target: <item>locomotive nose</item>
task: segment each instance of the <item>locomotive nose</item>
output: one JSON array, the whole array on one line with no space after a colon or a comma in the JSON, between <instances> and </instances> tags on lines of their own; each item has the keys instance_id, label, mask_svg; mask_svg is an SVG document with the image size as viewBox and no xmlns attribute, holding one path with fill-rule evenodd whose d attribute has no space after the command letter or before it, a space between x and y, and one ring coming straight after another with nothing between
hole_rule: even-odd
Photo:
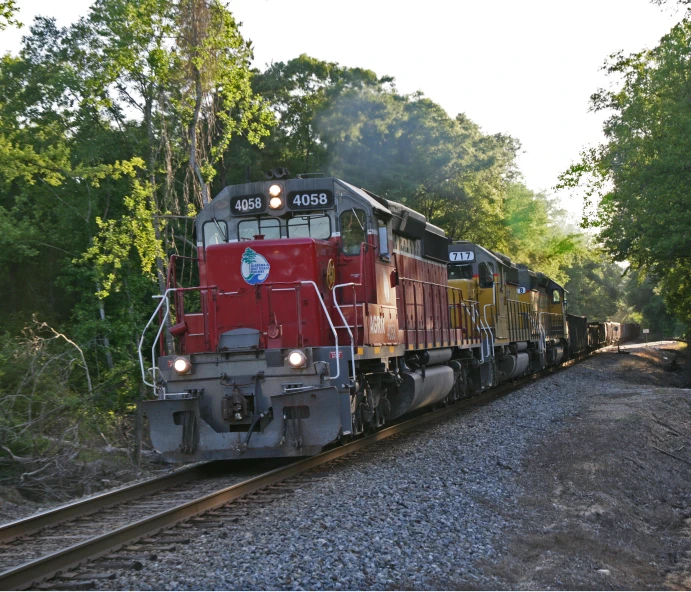
<instances>
[{"instance_id":1,"label":"locomotive nose","mask_svg":"<svg viewBox=\"0 0 691 592\"><path fill-rule=\"evenodd\" d=\"M336 256L336 245L309 238L288 238L268 239L213 245L206 249L206 264L209 284L219 286L214 324L211 328L211 349L218 351L231 351L223 339L231 332L253 330L259 335L256 349L290 349L298 350L317 345L332 345L333 335L326 319L321 301L329 308L331 296L328 284L333 281L334 260ZM291 367L303 367L304 360Z\"/></svg>"}]
</instances>

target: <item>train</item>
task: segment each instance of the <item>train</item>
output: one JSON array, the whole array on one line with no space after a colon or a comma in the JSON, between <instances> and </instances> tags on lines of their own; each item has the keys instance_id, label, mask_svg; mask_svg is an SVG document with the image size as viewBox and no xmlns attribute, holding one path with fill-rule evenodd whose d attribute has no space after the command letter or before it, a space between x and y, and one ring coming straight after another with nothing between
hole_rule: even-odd
<instances>
[{"instance_id":1,"label":"train","mask_svg":"<svg viewBox=\"0 0 691 592\"><path fill-rule=\"evenodd\" d=\"M637 326L606 322L596 323L567 313L567 291L553 279L470 241L450 241L442 230L417 211L338 178L319 175L288 177L284 169L275 169L262 181L226 186L195 218L197 256L190 263L198 276L197 285L185 286L177 278L183 257L171 256L166 288L143 333L138 347L142 378L153 395L143 403L154 447L172 463L206 460L309 456L419 410L471 397L498 385L560 364L587 351L637 336ZM151 345L149 360L143 353Z\"/></svg>"}]
</instances>

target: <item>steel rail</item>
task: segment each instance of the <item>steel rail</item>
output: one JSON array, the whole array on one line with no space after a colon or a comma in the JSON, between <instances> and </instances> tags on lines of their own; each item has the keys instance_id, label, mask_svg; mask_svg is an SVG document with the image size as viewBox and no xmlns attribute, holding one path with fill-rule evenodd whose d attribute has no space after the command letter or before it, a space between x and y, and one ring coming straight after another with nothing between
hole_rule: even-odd
<instances>
[{"instance_id":1,"label":"steel rail","mask_svg":"<svg viewBox=\"0 0 691 592\"><path fill-rule=\"evenodd\" d=\"M475 397L464 399L444 408L425 413L317 455L268 472L258 476L119 528L109 533L92 538L67 548L0 573L0 590L20 590L29 588L64 571L74 568L87 561L95 559L117 550L123 546L152 535L209 511L214 510L240 498L367 447L375 443L412 428L456 413L468 408L480 406L506 395L548 374L560 372L602 350L597 350L513 382L498 386Z\"/></svg>"},{"instance_id":2,"label":"steel rail","mask_svg":"<svg viewBox=\"0 0 691 592\"><path fill-rule=\"evenodd\" d=\"M178 484L208 476L217 461L212 461L182 469L170 474L144 481L106 492L25 518L0 526L0 543L7 543L17 538L33 534L43 529L94 513L117 504L123 503Z\"/></svg>"}]
</instances>

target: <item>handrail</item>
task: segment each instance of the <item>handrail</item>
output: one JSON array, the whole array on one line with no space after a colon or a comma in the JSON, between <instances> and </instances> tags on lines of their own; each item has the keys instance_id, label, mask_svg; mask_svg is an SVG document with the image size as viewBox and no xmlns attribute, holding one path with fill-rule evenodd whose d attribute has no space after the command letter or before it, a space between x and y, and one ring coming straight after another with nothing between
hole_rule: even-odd
<instances>
[{"instance_id":1,"label":"handrail","mask_svg":"<svg viewBox=\"0 0 691 592\"><path fill-rule=\"evenodd\" d=\"M144 384L153 388L155 394L156 388L156 372L160 369L156 366L155 349L165 326L165 320L170 316L170 306L168 298L170 293L201 290L213 290L218 288L217 284L212 286L202 286L187 288L168 288L163 295L156 295L152 297L161 300L144 328L138 346L138 355L140 363L140 367ZM152 346L152 378L153 382L149 382L147 379L142 349L147 331L165 304L165 312ZM337 332L318 288L315 282L310 280L299 280L292 282L278 282L270 285L283 284L308 284L312 285L334 336L335 343L337 371L335 376L329 378L333 380L337 379L340 375L340 367L339 348ZM233 295L239 292L221 292L221 295Z\"/></svg>"},{"instance_id":2,"label":"handrail","mask_svg":"<svg viewBox=\"0 0 691 592\"><path fill-rule=\"evenodd\" d=\"M352 282L336 285L332 289L332 294L335 308L336 308L350 337L351 345L351 355L352 377L348 377L354 382L356 375L354 353L354 342L353 335L337 300L336 289L349 286L354 286L361 285ZM354 299L353 306L354 324L357 324L357 314L356 299Z\"/></svg>"},{"instance_id":3,"label":"handrail","mask_svg":"<svg viewBox=\"0 0 691 592\"><path fill-rule=\"evenodd\" d=\"M548 318L554 317L559 319L561 322L557 325L561 326L561 330L563 335L565 324L559 313L552 313L544 311L539 313L540 319L544 316L542 315L548 315ZM550 335L551 337L552 328L552 324L550 321Z\"/></svg>"},{"instance_id":4,"label":"handrail","mask_svg":"<svg viewBox=\"0 0 691 592\"><path fill-rule=\"evenodd\" d=\"M423 280L405 277L399 277L399 281L406 281L430 285L446 289L447 290L452 290L457 291L462 293L462 289L452 286L440 284L434 282L430 282Z\"/></svg>"},{"instance_id":5,"label":"handrail","mask_svg":"<svg viewBox=\"0 0 691 592\"><path fill-rule=\"evenodd\" d=\"M309 284L313 286L322 307L324 313L331 328L334 337L335 343L337 371L336 375L332 377L330 375L330 380L334 380L340 377L340 366L339 349L337 332L320 293L315 282L310 280L300 280L300 284Z\"/></svg>"},{"instance_id":6,"label":"handrail","mask_svg":"<svg viewBox=\"0 0 691 592\"><path fill-rule=\"evenodd\" d=\"M461 304L467 311L468 307L467 302L477 302L463 300L462 289L456 287L418 279L401 276L398 279L400 284L407 282L414 284L426 285L443 289L446 296L447 307L449 310ZM417 300L417 293L413 285L413 305L415 313L415 344L419 345L417 310L418 309ZM405 297L405 290L403 290L403 296L405 312L405 338L407 343L408 338L407 303ZM460 295L460 299L457 303L453 297L450 303L448 293L449 290ZM427 326L425 322L425 327L423 328L425 339L425 343L427 343ZM449 331L453 330L451 314L449 316ZM423 310L425 310L424 301L424 288L423 291ZM461 326L460 311L458 321ZM481 332L474 319L479 334ZM433 328L433 337L435 328Z\"/></svg>"},{"instance_id":7,"label":"handrail","mask_svg":"<svg viewBox=\"0 0 691 592\"><path fill-rule=\"evenodd\" d=\"M557 313L551 313L542 311L538 315L538 321L540 326L541 332L541 338L544 342L544 351L546 351L546 332L543 321L543 316L545 315L557 317L561 316ZM565 324L562 321L562 334L564 329ZM551 323L550 325L550 338L551 336Z\"/></svg>"},{"instance_id":8,"label":"handrail","mask_svg":"<svg viewBox=\"0 0 691 592\"><path fill-rule=\"evenodd\" d=\"M522 339L526 331L532 332L531 328L527 322L518 322L519 319L531 318L531 313L530 304L516 299L507 298L506 302L509 309L509 333L511 340L518 341ZM531 335L529 335L527 340L529 341ZM512 318L516 322L512 323Z\"/></svg>"},{"instance_id":9,"label":"handrail","mask_svg":"<svg viewBox=\"0 0 691 592\"><path fill-rule=\"evenodd\" d=\"M153 388L155 395L156 389L156 372L158 368L156 364L155 349L165 326L165 322L170 314L170 305L168 299L169 293L201 290L210 290L217 289L216 285L212 286L203 286L188 288L167 288L163 295L154 295L152 298L161 300L146 325L142 333L138 346L138 354L142 376L144 384ZM165 304L165 311L155 338L152 345L152 367L151 367L153 383L148 382L146 376L146 372L142 350L143 345L146 335L148 329Z\"/></svg>"},{"instance_id":10,"label":"handrail","mask_svg":"<svg viewBox=\"0 0 691 592\"><path fill-rule=\"evenodd\" d=\"M489 339L488 339L491 343L491 350L487 352L490 359L494 358L494 341L495 339L494 334L492 331L492 326L487 319L487 306L494 306L494 318L495 322L494 326L494 330L496 333L497 315L496 308L496 304L494 300L494 292L493 294L493 303L484 305L483 310L483 315L484 319L483 322L487 330L489 335Z\"/></svg>"},{"instance_id":11,"label":"handrail","mask_svg":"<svg viewBox=\"0 0 691 592\"><path fill-rule=\"evenodd\" d=\"M480 339L480 363L484 363L485 359L484 352L484 347L482 343L484 334L488 344L491 340L491 332L483 321L478 310L476 309L475 304L479 304L479 302L474 300L462 300L458 303L454 303L450 306L455 306L459 303L469 313L469 317ZM449 286L450 289L461 291L460 289ZM460 323L460 314L459 316L459 325ZM467 305L471 302L471 306Z\"/></svg>"},{"instance_id":12,"label":"handrail","mask_svg":"<svg viewBox=\"0 0 691 592\"><path fill-rule=\"evenodd\" d=\"M159 303L151 317L147 323L142 333L138 346L138 355L140 363L140 367L142 374L142 379L145 385L149 386L155 389L155 361L154 352L152 352L152 365L153 377L154 383L148 383L146 376L146 371L144 367L144 361L142 353L142 348L146 333L149 327L158 314L164 302L166 306L166 314L164 315L164 319L168 317L169 311L168 294L172 289L167 289L164 295L156 295L152 297L160 299ZM160 336L164 323L161 323L155 339L154 340L154 348Z\"/></svg>"},{"instance_id":13,"label":"handrail","mask_svg":"<svg viewBox=\"0 0 691 592\"><path fill-rule=\"evenodd\" d=\"M487 337L486 337L488 346L487 359L494 359L494 337L491 326L482 318L480 318L480 322ZM481 343L482 362L483 364L485 360L484 351L484 345Z\"/></svg>"},{"instance_id":14,"label":"handrail","mask_svg":"<svg viewBox=\"0 0 691 592\"><path fill-rule=\"evenodd\" d=\"M340 375L339 348L337 332L317 286L315 282L310 280L294 280L296 281L274 282L259 285L261 288L268 287L272 287L276 285L309 284L313 286L317 295L323 311L334 336L336 353L337 368L337 372L335 376L328 377L333 380L338 378ZM232 293L224 293L228 295ZM235 292L231 294L238 294Z\"/></svg>"},{"instance_id":15,"label":"handrail","mask_svg":"<svg viewBox=\"0 0 691 592\"><path fill-rule=\"evenodd\" d=\"M352 286L354 290L353 310L354 318L354 326L357 327L357 303L355 287L364 285L363 279L365 274L364 253L366 248L376 249L374 245L364 241L360 243L360 251L359 255L360 263L359 283L352 282L336 285L332 289L332 294L335 308L338 312L349 335L351 343L351 356L352 378L349 377L354 383L356 375L354 352L354 338L339 304L336 295L336 289L343 287Z\"/></svg>"}]
</instances>

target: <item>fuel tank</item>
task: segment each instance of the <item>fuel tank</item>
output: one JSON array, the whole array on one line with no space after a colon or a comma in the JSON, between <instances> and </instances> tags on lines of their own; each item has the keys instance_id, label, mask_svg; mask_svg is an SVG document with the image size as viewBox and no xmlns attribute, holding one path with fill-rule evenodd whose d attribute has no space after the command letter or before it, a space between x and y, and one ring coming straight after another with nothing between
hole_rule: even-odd
<instances>
[{"instance_id":1,"label":"fuel tank","mask_svg":"<svg viewBox=\"0 0 691 592\"><path fill-rule=\"evenodd\" d=\"M391 410L386 419L392 419L419 408L442 401L451 392L454 382L454 373L452 367L440 365L414 371L401 373L402 382L395 396L391 401Z\"/></svg>"},{"instance_id":2,"label":"fuel tank","mask_svg":"<svg viewBox=\"0 0 691 592\"><path fill-rule=\"evenodd\" d=\"M548 356L548 365L558 365L562 360L564 356L564 347L561 345L557 345L547 350Z\"/></svg>"},{"instance_id":3,"label":"fuel tank","mask_svg":"<svg viewBox=\"0 0 691 592\"><path fill-rule=\"evenodd\" d=\"M528 368L530 360L528 353L520 352L515 355L507 355L498 365L501 380L510 380L523 375Z\"/></svg>"}]
</instances>

